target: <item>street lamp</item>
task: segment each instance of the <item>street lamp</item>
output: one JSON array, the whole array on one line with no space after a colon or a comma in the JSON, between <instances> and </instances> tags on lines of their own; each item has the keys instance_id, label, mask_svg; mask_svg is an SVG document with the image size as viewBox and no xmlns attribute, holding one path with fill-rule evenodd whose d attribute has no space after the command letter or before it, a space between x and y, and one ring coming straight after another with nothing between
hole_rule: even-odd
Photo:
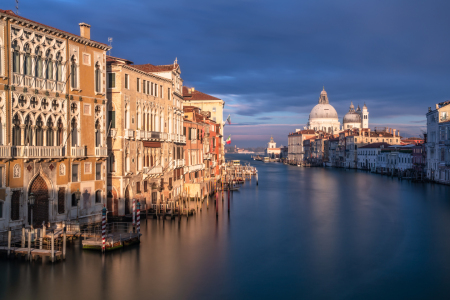
<instances>
[{"instance_id":1,"label":"street lamp","mask_svg":"<svg viewBox=\"0 0 450 300\"><path fill-rule=\"evenodd\" d=\"M77 205L77 218L78 220L79 206L79 201L81 197L81 193L78 188L77 191L73 194L75 194L75 198Z\"/></svg>"},{"instance_id":2,"label":"street lamp","mask_svg":"<svg viewBox=\"0 0 450 300\"><path fill-rule=\"evenodd\" d=\"M35 197L33 193L31 192L28 197L28 201L31 209L31 216L30 220L31 220L30 224L33 228L33 210L35 202Z\"/></svg>"}]
</instances>

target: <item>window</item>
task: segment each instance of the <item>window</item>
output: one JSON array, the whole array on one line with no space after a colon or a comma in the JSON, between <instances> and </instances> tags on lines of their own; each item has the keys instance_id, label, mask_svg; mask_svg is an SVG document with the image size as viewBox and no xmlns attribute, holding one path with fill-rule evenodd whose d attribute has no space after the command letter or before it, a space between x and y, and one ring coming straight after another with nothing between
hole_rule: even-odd
<instances>
[{"instance_id":1,"label":"window","mask_svg":"<svg viewBox=\"0 0 450 300\"><path fill-rule=\"evenodd\" d=\"M216 107L213 107L212 111L215 112L216 112Z\"/></svg>"},{"instance_id":2,"label":"window","mask_svg":"<svg viewBox=\"0 0 450 300\"><path fill-rule=\"evenodd\" d=\"M77 69L75 57L76 56L72 56L71 63L71 87L75 89L77 88Z\"/></svg>"},{"instance_id":3,"label":"window","mask_svg":"<svg viewBox=\"0 0 450 300\"><path fill-rule=\"evenodd\" d=\"M102 164L100 163L96 163L96 180L101 180L102 178L101 174L101 170Z\"/></svg>"},{"instance_id":4,"label":"window","mask_svg":"<svg viewBox=\"0 0 450 300\"><path fill-rule=\"evenodd\" d=\"M14 41L13 46L13 72L16 73L20 73L20 59L19 48L17 44L17 41Z\"/></svg>"},{"instance_id":5,"label":"window","mask_svg":"<svg viewBox=\"0 0 450 300\"><path fill-rule=\"evenodd\" d=\"M100 190L97 190L95 194L95 203L100 203L102 202L101 199L102 201L101 192Z\"/></svg>"},{"instance_id":6,"label":"window","mask_svg":"<svg viewBox=\"0 0 450 300\"><path fill-rule=\"evenodd\" d=\"M60 52L58 52L56 56L55 69L56 67L56 80L62 82L62 65L61 60L62 62L62 57Z\"/></svg>"},{"instance_id":7,"label":"window","mask_svg":"<svg viewBox=\"0 0 450 300\"><path fill-rule=\"evenodd\" d=\"M115 75L117 74L113 73L108 73L108 82L109 86L107 86L111 89L116 87L116 79Z\"/></svg>"},{"instance_id":8,"label":"window","mask_svg":"<svg viewBox=\"0 0 450 300\"><path fill-rule=\"evenodd\" d=\"M101 72L99 63L96 63L95 68L95 92L97 93L101 93Z\"/></svg>"},{"instance_id":9,"label":"window","mask_svg":"<svg viewBox=\"0 0 450 300\"><path fill-rule=\"evenodd\" d=\"M83 107L83 114L86 115L91 115L91 105L89 104L84 104Z\"/></svg>"},{"instance_id":10,"label":"window","mask_svg":"<svg viewBox=\"0 0 450 300\"><path fill-rule=\"evenodd\" d=\"M46 58L47 56L46 60L45 65L46 63L46 79L53 80L53 69L52 54L51 56L50 51L47 51Z\"/></svg>"},{"instance_id":11,"label":"window","mask_svg":"<svg viewBox=\"0 0 450 300\"><path fill-rule=\"evenodd\" d=\"M3 183L4 168L2 165L0 168L0 187L3 187L4 181ZM1 219L1 215L0 213L0 217Z\"/></svg>"},{"instance_id":12,"label":"window","mask_svg":"<svg viewBox=\"0 0 450 300\"><path fill-rule=\"evenodd\" d=\"M129 75L127 74L125 74L125 88L128 89L129 89Z\"/></svg>"},{"instance_id":13,"label":"window","mask_svg":"<svg viewBox=\"0 0 450 300\"><path fill-rule=\"evenodd\" d=\"M140 184L140 182L136 182L136 193L139 194L141 193Z\"/></svg>"},{"instance_id":14,"label":"window","mask_svg":"<svg viewBox=\"0 0 450 300\"><path fill-rule=\"evenodd\" d=\"M64 187L60 187L58 191L58 199L57 206L59 215L60 214L64 214L65 212L65 189Z\"/></svg>"},{"instance_id":15,"label":"window","mask_svg":"<svg viewBox=\"0 0 450 300\"><path fill-rule=\"evenodd\" d=\"M32 66L31 55L31 51L29 46L27 43L24 48L25 52L24 59L23 64L24 62L24 74L30 76L32 75Z\"/></svg>"},{"instance_id":16,"label":"window","mask_svg":"<svg viewBox=\"0 0 450 300\"><path fill-rule=\"evenodd\" d=\"M163 93L163 87L164 86L160 85L160 97L163 98L164 98Z\"/></svg>"},{"instance_id":17,"label":"window","mask_svg":"<svg viewBox=\"0 0 450 300\"><path fill-rule=\"evenodd\" d=\"M148 190L148 182L146 181L144 181L144 192L147 192Z\"/></svg>"},{"instance_id":18,"label":"window","mask_svg":"<svg viewBox=\"0 0 450 300\"><path fill-rule=\"evenodd\" d=\"M137 78L137 92L140 92L140 84L141 86L140 78Z\"/></svg>"},{"instance_id":19,"label":"window","mask_svg":"<svg viewBox=\"0 0 450 300\"><path fill-rule=\"evenodd\" d=\"M1 199L0 201L0 219L3 218L3 207L4 203Z\"/></svg>"},{"instance_id":20,"label":"window","mask_svg":"<svg viewBox=\"0 0 450 300\"><path fill-rule=\"evenodd\" d=\"M78 169L79 165L77 164L73 164L72 167L72 182L78 182L78 174L79 170Z\"/></svg>"},{"instance_id":21,"label":"window","mask_svg":"<svg viewBox=\"0 0 450 300\"><path fill-rule=\"evenodd\" d=\"M43 65L42 52L40 48L38 46L35 51L36 56L35 67L35 77L43 78Z\"/></svg>"},{"instance_id":22,"label":"window","mask_svg":"<svg viewBox=\"0 0 450 300\"><path fill-rule=\"evenodd\" d=\"M110 172L114 172L116 171L115 168L116 168L115 163L115 157L114 153L111 153L109 163L110 161Z\"/></svg>"},{"instance_id":23,"label":"window","mask_svg":"<svg viewBox=\"0 0 450 300\"><path fill-rule=\"evenodd\" d=\"M143 80L143 93L146 94L146 80Z\"/></svg>"},{"instance_id":24,"label":"window","mask_svg":"<svg viewBox=\"0 0 450 300\"><path fill-rule=\"evenodd\" d=\"M150 86L150 82L148 80L147 83L147 95L151 94L150 93L150 89L149 91Z\"/></svg>"},{"instance_id":25,"label":"window","mask_svg":"<svg viewBox=\"0 0 450 300\"><path fill-rule=\"evenodd\" d=\"M71 205L72 207L76 207L78 202L76 199L76 195L74 194L72 194L71 199Z\"/></svg>"},{"instance_id":26,"label":"window","mask_svg":"<svg viewBox=\"0 0 450 300\"><path fill-rule=\"evenodd\" d=\"M109 111L109 118L110 124L110 128L115 128L115 111Z\"/></svg>"},{"instance_id":27,"label":"window","mask_svg":"<svg viewBox=\"0 0 450 300\"><path fill-rule=\"evenodd\" d=\"M169 87L168 90L168 100L171 100L171 92Z\"/></svg>"}]
</instances>

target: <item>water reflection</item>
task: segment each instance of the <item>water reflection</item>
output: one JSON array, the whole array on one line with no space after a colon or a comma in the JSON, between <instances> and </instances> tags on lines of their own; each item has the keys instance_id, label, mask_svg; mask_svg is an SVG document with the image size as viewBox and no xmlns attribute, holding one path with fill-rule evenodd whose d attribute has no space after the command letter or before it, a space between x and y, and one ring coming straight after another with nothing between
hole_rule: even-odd
<instances>
[{"instance_id":1,"label":"water reflection","mask_svg":"<svg viewBox=\"0 0 450 300\"><path fill-rule=\"evenodd\" d=\"M429 184L416 184L362 172L315 168L301 168L272 163L267 164L251 161L259 168L259 187L254 179L241 187L240 191L231 194L229 215L227 194L220 194L217 200L218 215L216 219L216 198L212 197L202 202L196 215L180 220L141 220L142 235L141 244L102 256L98 253L82 251L79 243L70 244L65 263L47 264L0 260L0 299L131 299L135 298L174 299L247 299L251 298L272 299L284 298L299 299L355 299L420 298L448 298L450 291L446 284L450 278L450 214L449 187ZM190 207L197 207L193 201Z\"/></svg>"}]
</instances>

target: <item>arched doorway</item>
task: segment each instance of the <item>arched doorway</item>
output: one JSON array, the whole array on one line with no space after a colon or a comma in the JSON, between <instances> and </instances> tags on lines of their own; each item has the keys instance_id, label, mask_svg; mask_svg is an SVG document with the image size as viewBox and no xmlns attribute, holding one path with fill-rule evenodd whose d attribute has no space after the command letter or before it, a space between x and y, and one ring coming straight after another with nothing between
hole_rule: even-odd
<instances>
[{"instance_id":1,"label":"arched doorway","mask_svg":"<svg viewBox=\"0 0 450 300\"><path fill-rule=\"evenodd\" d=\"M130 200L129 189L128 186L125 192L125 215L131 214L130 213Z\"/></svg>"},{"instance_id":2,"label":"arched doorway","mask_svg":"<svg viewBox=\"0 0 450 300\"><path fill-rule=\"evenodd\" d=\"M38 227L42 226L42 222L46 222L46 224L49 220L49 200L48 187L44 179L39 175L34 180L31 185L28 195L32 192L35 198L35 203L33 209L33 226ZM31 208L28 204L28 219L29 225L31 222Z\"/></svg>"}]
</instances>

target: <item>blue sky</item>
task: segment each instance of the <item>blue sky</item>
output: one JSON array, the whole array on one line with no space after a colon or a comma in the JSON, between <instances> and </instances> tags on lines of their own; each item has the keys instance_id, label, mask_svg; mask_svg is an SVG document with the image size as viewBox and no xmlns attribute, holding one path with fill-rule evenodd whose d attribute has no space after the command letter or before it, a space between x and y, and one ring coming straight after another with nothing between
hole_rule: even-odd
<instances>
[{"instance_id":1,"label":"blue sky","mask_svg":"<svg viewBox=\"0 0 450 300\"><path fill-rule=\"evenodd\" d=\"M91 23L91 39L106 43L109 36L113 38L112 55L129 59L137 63L170 64L177 56L185 84L203 92L223 98L226 102L225 115L231 114L233 124L226 126L225 135L232 134L233 143L240 147L264 145L272 135L279 144L287 144L287 134L305 126L310 111L317 102L321 90L324 85L331 103L337 110L340 120L347 111L351 100L356 105L366 103L369 109L370 126L386 126L396 128L405 136L419 135L425 128L425 114L428 107L449 99L450 41L446 33L450 27L450 1L380 0L342 1L232 0L150 1L20 0L20 14L27 18L74 33L79 34L78 22ZM2 9L14 9L15 1L2 1Z\"/></svg>"}]
</instances>

